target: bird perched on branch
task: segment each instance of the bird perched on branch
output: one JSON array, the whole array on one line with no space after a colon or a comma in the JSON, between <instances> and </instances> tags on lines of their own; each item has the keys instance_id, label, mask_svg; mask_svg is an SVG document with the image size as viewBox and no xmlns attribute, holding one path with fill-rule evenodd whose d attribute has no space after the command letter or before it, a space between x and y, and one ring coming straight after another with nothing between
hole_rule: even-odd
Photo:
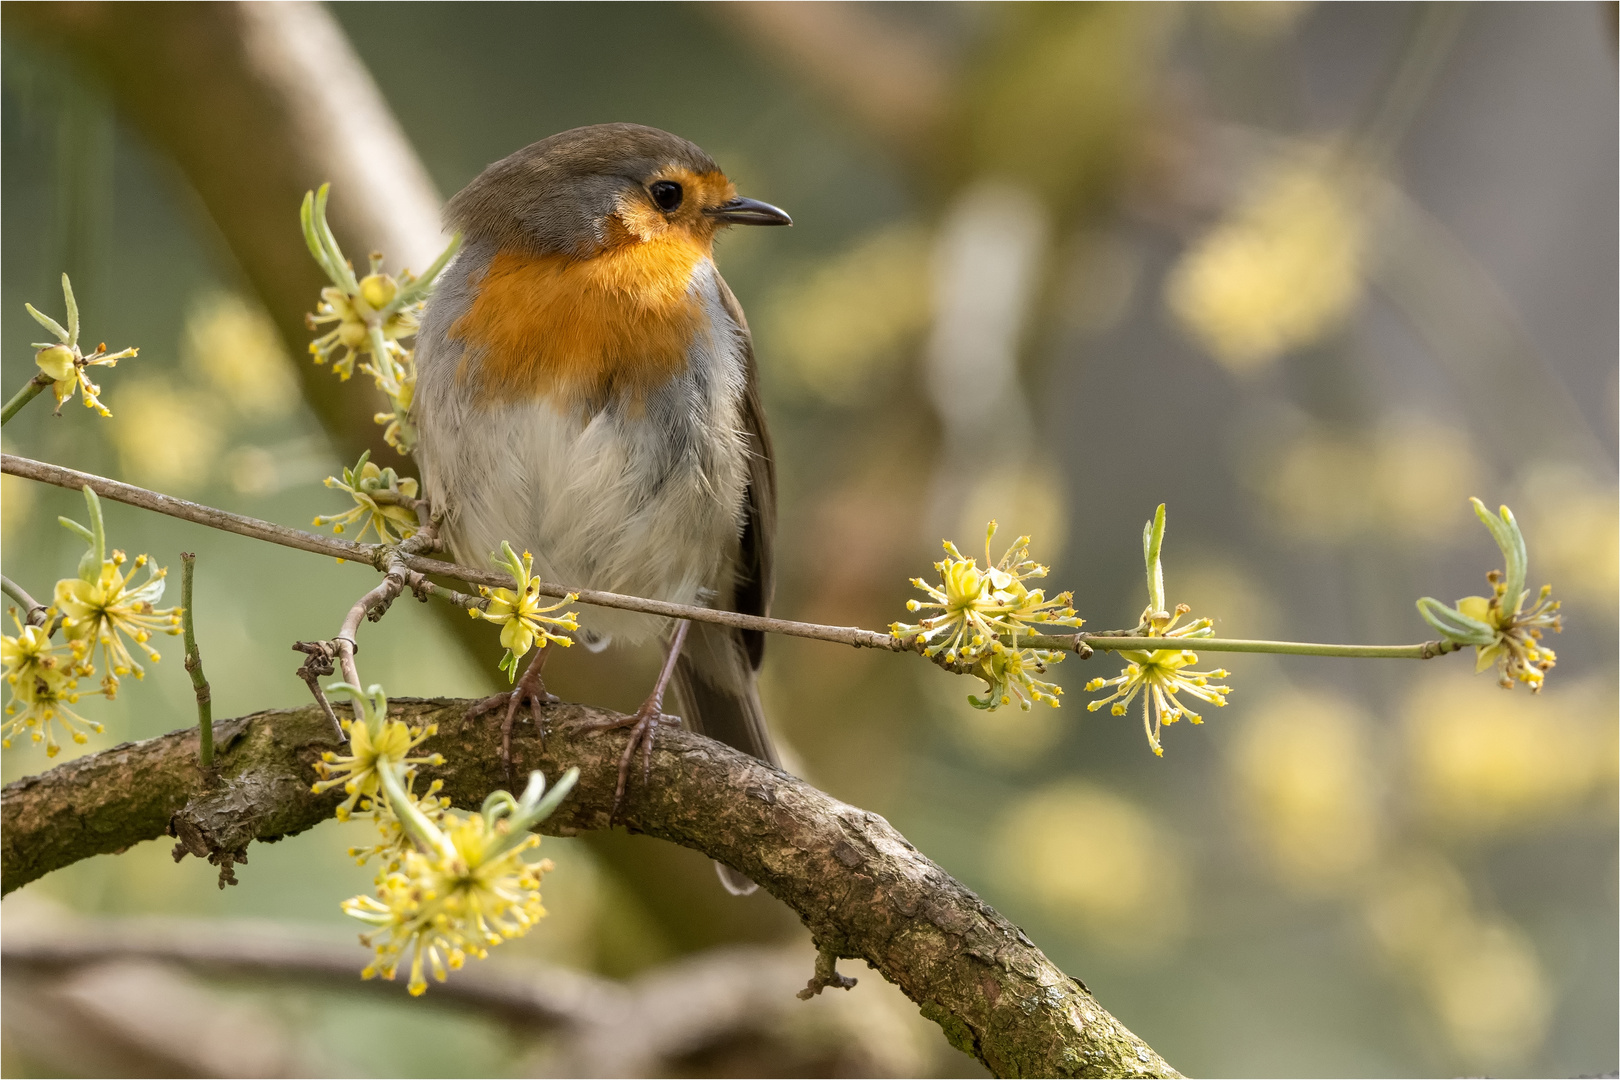
<instances>
[{"instance_id":1,"label":"bird perched on branch","mask_svg":"<svg viewBox=\"0 0 1620 1080\"><path fill-rule=\"evenodd\" d=\"M482 566L504 540L533 554L536 574L552 582L764 615L770 606L775 515L774 465L758 394L751 340L744 313L714 265L713 240L726 225L789 225L786 212L741 196L706 152L682 138L639 124L603 124L555 134L491 165L448 203L446 219L466 240L429 301L417 340L418 383L413 404L423 479L452 552L462 561ZM755 684L764 644L762 633L590 607L582 615L581 638L591 647L664 635L669 652L656 684L638 712L621 723L632 731L621 761L615 807L623 798L634 754L649 751L673 679L688 726L777 765ZM507 731L522 703L540 720L546 648L540 649L510 694L491 698L485 708L504 707ZM732 869L717 867L732 892L751 892L755 885Z\"/></svg>"}]
</instances>

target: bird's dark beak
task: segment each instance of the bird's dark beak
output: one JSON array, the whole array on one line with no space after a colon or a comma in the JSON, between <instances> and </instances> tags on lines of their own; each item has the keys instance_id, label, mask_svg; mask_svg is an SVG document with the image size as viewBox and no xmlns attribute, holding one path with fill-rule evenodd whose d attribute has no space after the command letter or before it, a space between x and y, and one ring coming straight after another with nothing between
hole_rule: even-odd
<instances>
[{"instance_id":1,"label":"bird's dark beak","mask_svg":"<svg viewBox=\"0 0 1620 1080\"><path fill-rule=\"evenodd\" d=\"M705 215L730 224L757 225L792 225L792 220L788 214L775 206L753 199L738 197L720 205L704 211Z\"/></svg>"}]
</instances>

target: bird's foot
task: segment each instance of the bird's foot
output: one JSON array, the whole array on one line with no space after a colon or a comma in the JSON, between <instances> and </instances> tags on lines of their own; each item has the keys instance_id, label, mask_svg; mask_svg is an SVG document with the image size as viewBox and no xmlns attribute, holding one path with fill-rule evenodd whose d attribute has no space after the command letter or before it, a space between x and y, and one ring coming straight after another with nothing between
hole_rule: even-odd
<instances>
[{"instance_id":1,"label":"bird's foot","mask_svg":"<svg viewBox=\"0 0 1620 1080\"><path fill-rule=\"evenodd\" d=\"M651 756L657 728L661 724L680 724L681 717L662 713L661 693L649 697L634 714L607 721L602 721L581 725L582 730L590 731L630 729L629 740L620 760L610 823L618 818L627 790L630 772L638 747L642 753L644 786L650 781Z\"/></svg>"},{"instance_id":2,"label":"bird's foot","mask_svg":"<svg viewBox=\"0 0 1620 1080\"><path fill-rule=\"evenodd\" d=\"M474 705L467 713L467 719L472 720L504 708L504 715L501 727L501 758L509 783L512 783L511 735L516 716L522 706L527 705L544 749L545 733L543 711L544 706L559 703L561 699L546 690L541 672L537 666L532 665L518 680L511 691L493 695Z\"/></svg>"}]
</instances>

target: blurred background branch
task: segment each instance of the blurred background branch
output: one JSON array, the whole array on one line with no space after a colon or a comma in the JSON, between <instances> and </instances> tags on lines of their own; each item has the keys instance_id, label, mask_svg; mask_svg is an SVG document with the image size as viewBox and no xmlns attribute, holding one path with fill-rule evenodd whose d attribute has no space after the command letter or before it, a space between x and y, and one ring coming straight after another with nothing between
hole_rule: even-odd
<instances>
[{"instance_id":1,"label":"blurred background branch","mask_svg":"<svg viewBox=\"0 0 1620 1080\"><path fill-rule=\"evenodd\" d=\"M5 978L5 1029L15 1060L72 1074L125 1069L132 1058L162 1063L167 1075L240 1077L314 1074L342 1070L346 1058L309 1034L274 996L242 999L243 979L280 996L355 993L419 1013L450 1010L480 1024L503 1027L526 1076L645 1076L695 1072L905 1076L931 1071L934 1063L898 994L861 1002L843 995L809 1007L793 996L815 959L807 946L719 949L623 983L535 963L471 965L423 1001L410 999L401 983L376 980L357 984L355 972L368 958L348 937L323 936L266 923L225 924L196 920L75 920L46 909L15 915L0 952ZM208 1017L198 1038L197 1016Z\"/></svg>"}]
</instances>

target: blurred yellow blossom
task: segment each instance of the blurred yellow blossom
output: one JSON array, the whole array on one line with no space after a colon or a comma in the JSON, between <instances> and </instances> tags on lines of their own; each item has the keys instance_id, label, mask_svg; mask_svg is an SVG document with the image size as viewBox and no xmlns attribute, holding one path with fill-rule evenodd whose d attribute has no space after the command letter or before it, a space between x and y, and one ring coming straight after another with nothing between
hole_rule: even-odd
<instances>
[{"instance_id":1,"label":"blurred yellow blossom","mask_svg":"<svg viewBox=\"0 0 1620 1080\"><path fill-rule=\"evenodd\" d=\"M121 411L109 428L124 471L134 481L167 491L194 490L208 479L226 437L211 417L218 411L211 407L211 399L191 391L179 391L164 378L147 378L127 384L120 390Z\"/></svg>"},{"instance_id":2,"label":"blurred yellow blossom","mask_svg":"<svg viewBox=\"0 0 1620 1080\"><path fill-rule=\"evenodd\" d=\"M930 313L928 244L925 232L913 226L902 226L877 233L850 250L831 257L786 284L773 296L760 321L759 337L770 342L780 366L803 391L835 405L855 405L905 359L906 350L920 340L928 326Z\"/></svg>"},{"instance_id":3,"label":"blurred yellow blossom","mask_svg":"<svg viewBox=\"0 0 1620 1080\"><path fill-rule=\"evenodd\" d=\"M1536 951L1523 932L1506 920L1477 909L1460 874L1439 856L1412 852L1366 880L1363 919L1387 961L1416 986L1468 1070L1510 1072L1530 1057L1545 1038L1552 1002L1547 977Z\"/></svg>"},{"instance_id":4,"label":"blurred yellow blossom","mask_svg":"<svg viewBox=\"0 0 1620 1080\"><path fill-rule=\"evenodd\" d=\"M1499 693L1486 684L1455 672L1436 672L1418 683L1403 710L1416 802L1429 818L1455 834L1486 835L1532 827L1594 805L1594 796L1605 794L1599 812L1612 812L1617 773L1616 710L1612 684L1598 680L1559 688L1558 693L1533 699Z\"/></svg>"},{"instance_id":5,"label":"blurred yellow blossom","mask_svg":"<svg viewBox=\"0 0 1620 1080\"><path fill-rule=\"evenodd\" d=\"M1068 780L1035 791L1007 808L993 833L992 865L999 880L1034 900L1053 919L1078 929L1090 939L1129 955L1151 954L1175 943L1186 929L1185 875L1170 836L1142 809L1127 799L1090 784Z\"/></svg>"},{"instance_id":6,"label":"blurred yellow blossom","mask_svg":"<svg viewBox=\"0 0 1620 1080\"><path fill-rule=\"evenodd\" d=\"M1264 857L1283 880L1300 891L1319 892L1349 884L1377 856L1377 776L1367 757L1364 716L1350 703L1328 690L1317 688L1307 692L1291 692L1269 700L1249 714L1236 733L1229 757L1235 793Z\"/></svg>"},{"instance_id":7,"label":"blurred yellow blossom","mask_svg":"<svg viewBox=\"0 0 1620 1080\"><path fill-rule=\"evenodd\" d=\"M1313 5L1303 0L1216 0L1208 5L1211 13L1220 25L1249 38L1264 40L1280 37L1292 31Z\"/></svg>"},{"instance_id":8,"label":"blurred yellow blossom","mask_svg":"<svg viewBox=\"0 0 1620 1080\"><path fill-rule=\"evenodd\" d=\"M1537 537L1538 560L1548 567L1549 575L1560 583L1560 591L1612 617L1620 588L1620 503L1614 483L1566 466L1540 466L1532 468L1522 482L1528 504L1524 517Z\"/></svg>"},{"instance_id":9,"label":"blurred yellow blossom","mask_svg":"<svg viewBox=\"0 0 1620 1080\"><path fill-rule=\"evenodd\" d=\"M182 340L182 351L188 366L197 371L228 400L234 409L245 416L274 418L285 415L298 401L298 390L289 359L276 328L262 308L233 293L212 290L195 301L187 315Z\"/></svg>"},{"instance_id":10,"label":"blurred yellow blossom","mask_svg":"<svg viewBox=\"0 0 1620 1080\"><path fill-rule=\"evenodd\" d=\"M1465 433L1430 419L1398 419L1371 431L1341 431L1313 423L1280 444L1264 445L1253 464L1250 476L1281 530L1317 542L1355 543L1365 537L1396 537L1418 543L1434 543L1457 533L1460 521L1448 508L1477 482L1483 471Z\"/></svg>"},{"instance_id":11,"label":"blurred yellow blossom","mask_svg":"<svg viewBox=\"0 0 1620 1080\"><path fill-rule=\"evenodd\" d=\"M0 539L8 542L28 523L35 500L35 487L33 482L10 474L2 474L0 478ZM6 453L12 449L7 445Z\"/></svg>"},{"instance_id":12,"label":"blurred yellow blossom","mask_svg":"<svg viewBox=\"0 0 1620 1080\"><path fill-rule=\"evenodd\" d=\"M1354 163L1328 149L1273 160L1259 169L1230 215L1194 243L1168 275L1166 299L1173 314L1218 361L1236 373L1265 366L1288 351L1315 343L1339 327L1360 303L1366 228L1354 183Z\"/></svg>"}]
</instances>

